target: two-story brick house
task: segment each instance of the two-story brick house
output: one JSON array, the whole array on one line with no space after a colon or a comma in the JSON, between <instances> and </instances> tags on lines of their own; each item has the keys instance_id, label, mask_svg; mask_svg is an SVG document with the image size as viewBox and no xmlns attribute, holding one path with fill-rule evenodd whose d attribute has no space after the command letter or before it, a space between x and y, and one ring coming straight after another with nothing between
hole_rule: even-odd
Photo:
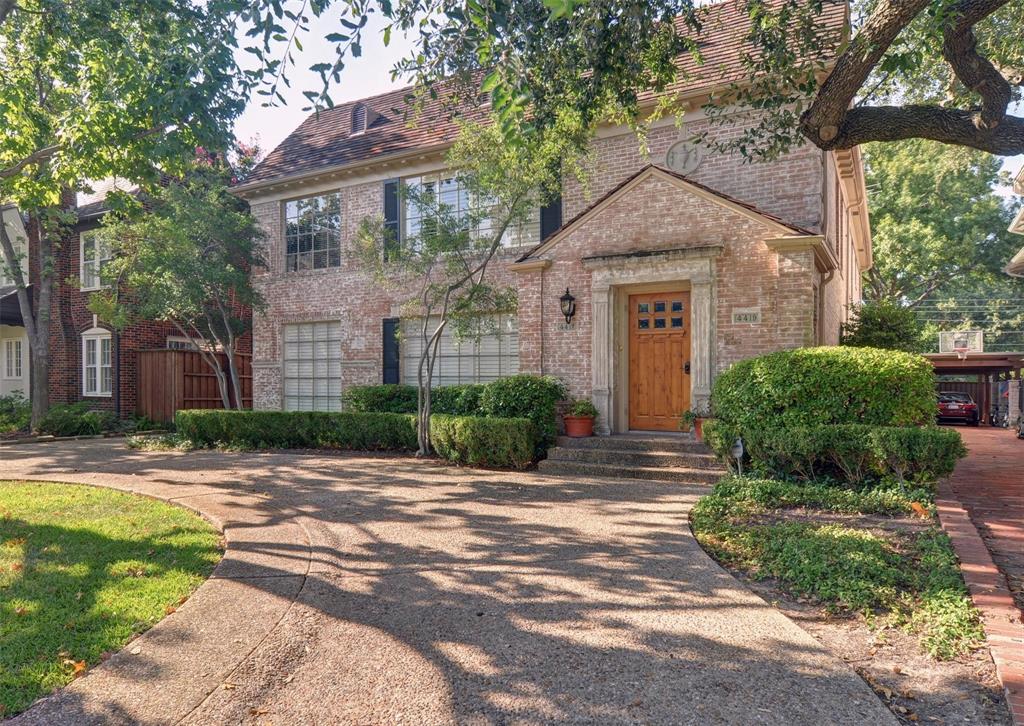
<instances>
[{"instance_id":1,"label":"two-story brick house","mask_svg":"<svg viewBox=\"0 0 1024 726\"><path fill-rule=\"evenodd\" d=\"M673 91L690 107L680 128L672 119L652 124L646 156L629 128L606 126L597 131L589 196L573 178L565 178L560 202L538 211L531 223L508 238L493 280L516 289L519 304L478 340L443 340L437 382L481 382L516 372L558 375L576 396L592 397L601 414L598 431L675 430L681 410L706 406L714 376L739 359L779 349L836 342L851 303L860 300L860 275L871 263L871 243L859 151L824 152L807 144L771 162L748 164L738 155L714 153L690 141L704 130L719 138L736 132L744 117L713 125L700 110L709 93L739 74L736 44L741 15L731 3L713 7L703 38L704 67L692 67ZM394 331L416 322L400 318L397 298L376 285L348 250L362 218L380 216L403 234L414 219L395 194L400 183L434 184L441 194L455 183L442 159L457 130L451 115L439 106L427 107L410 127L402 114L404 89L336 107L309 118L269 155L237 193L247 199L269 235L268 266L255 277L269 307L254 323L254 401L262 409L337 409L341 392L350 385L415 380L416 336L394 336ZM833 28L843 31L849 18L839 3L829 10ZM562 314L559 298L569 290L577 310L569 323ZM460 108L462 117L483 117L487 108Z\"/></svg>"}]
</instances>

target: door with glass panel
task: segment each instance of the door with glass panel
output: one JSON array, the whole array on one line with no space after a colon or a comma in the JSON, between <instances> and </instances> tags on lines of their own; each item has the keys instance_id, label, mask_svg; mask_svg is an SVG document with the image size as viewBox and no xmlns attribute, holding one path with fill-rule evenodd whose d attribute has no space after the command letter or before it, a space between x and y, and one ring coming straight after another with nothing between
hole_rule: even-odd
<instances>
[{"instance_id":1,"label":"door with glass panel","mask_svg":"<svg viewBox=\"0 0 1024 726\"><path fill-rule=\"evenodd\" d=\"M628 408L630 429L679 431L679 414L690 407L690 340L689 291L629 295L629 387Z\"/></svg>"}]
</instances>

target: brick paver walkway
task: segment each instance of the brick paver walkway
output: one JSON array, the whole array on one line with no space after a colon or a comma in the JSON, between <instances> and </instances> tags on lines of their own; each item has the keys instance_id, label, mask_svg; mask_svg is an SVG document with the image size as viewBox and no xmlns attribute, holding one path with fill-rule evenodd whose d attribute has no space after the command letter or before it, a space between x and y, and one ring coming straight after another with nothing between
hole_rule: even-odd
<instances>
[{"instance_id":1,"label":"brick paver walkway","mask_svg":"<svg viewBox=\"0 0 1024 726\"><path fill-rule=\"evenodd\" d=\"M1021 620L1024 607L1024 461L1024 441L1017 439L1011 430L983 428L962 428L961 432L970 454L959 463L952 477L941 485L937 503L942 524L950 536L959 558L966 582L975 603L982 612L987 637L1000 679L1004 686L1015 723L1024 726L1024 625Z\"/></svg>"}]
</instances>

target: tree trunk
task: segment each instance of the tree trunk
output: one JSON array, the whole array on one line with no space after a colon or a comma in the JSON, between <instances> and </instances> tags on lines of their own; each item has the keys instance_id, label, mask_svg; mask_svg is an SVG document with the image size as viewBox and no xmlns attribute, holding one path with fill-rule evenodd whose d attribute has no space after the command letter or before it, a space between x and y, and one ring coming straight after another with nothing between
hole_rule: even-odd
<instances>
[{"instance_id":1,"label":"tree trunk","mask_svg":"<svg viewBox=\"0 0 1024 726\"><path fill-rule=\"evenodd\" d=\"M48 384L50 363L49 358L49 347L48 342L41 346L33 342L30 337L30 369L31 413L31 430L37 431L49 408L49 395Z\"/></svg>"}]
</instances>

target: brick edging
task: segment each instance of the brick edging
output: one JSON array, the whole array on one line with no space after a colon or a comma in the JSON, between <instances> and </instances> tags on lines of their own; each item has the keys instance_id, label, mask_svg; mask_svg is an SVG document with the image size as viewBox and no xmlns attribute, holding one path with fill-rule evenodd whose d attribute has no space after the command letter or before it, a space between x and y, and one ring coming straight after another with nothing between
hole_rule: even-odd
<instances>
[{"instance_id":1,"label":"brick edging","mask_svg":"<svg viewBox=\"0 0 1024 726\"><path fill-rule=\"evenodd\" d=\"M980 611L987 640L1000 682L1003 687L1014 724L1024 726L1024 623L1007 585L1006 579L996 566L988 549L963 506L956 500L949 483L945 480L940 487L936 502L940 523L950 538L960 562L960 568L974 604Z\"/></svg>"}]
</instances>

